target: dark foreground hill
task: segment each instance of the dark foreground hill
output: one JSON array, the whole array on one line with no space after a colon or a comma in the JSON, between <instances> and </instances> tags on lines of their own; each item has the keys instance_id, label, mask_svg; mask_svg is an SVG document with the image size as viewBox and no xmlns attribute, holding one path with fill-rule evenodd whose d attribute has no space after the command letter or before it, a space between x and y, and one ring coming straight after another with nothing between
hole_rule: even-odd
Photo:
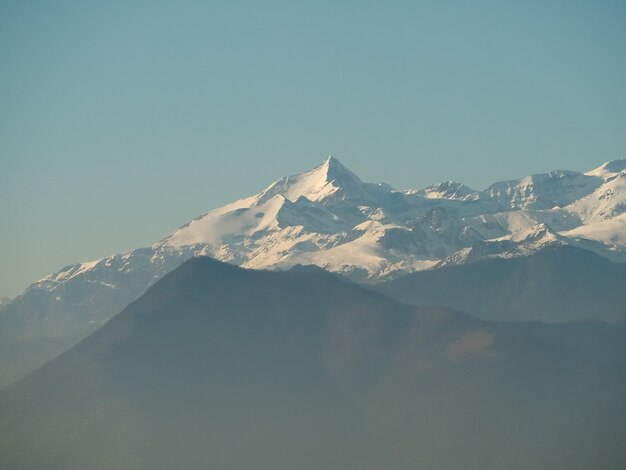
<instances>
[{"instance_id":1,"label":"dark foreground hill","mask_svg":"<svg viewBox=\"0 0 626 470\"><path fill-rule=\"evenodd\" d=\"M249 271L200 257L170 273L96 333L34 373L0 392L0 467L14 469L153 469L157 468L276 469L551 469L624 468L626 461L622 438L626 435L626 333L622 327L596 323L562 325L489 323L449 311L411 308L315 269L286 272Z\"/></svg>"},{"instance_id":2,"label":"dark foreground hill","mask_svg":"<svg viewBox=\"0 0 626 470\"><path fill-rule=\"evenodd\" d=\"M535 320L547 322L572 321L592 318L610 321L626 321L626 264L612 262L590 251L569 246L550 246L530 256L510 259L491 259L464 265L449 266L427 271L416 272L377 286L376 290L404 302L419 306L441 306L466 312L484 319L508 321L524 321Z\"/></svg>"}]
</instances>

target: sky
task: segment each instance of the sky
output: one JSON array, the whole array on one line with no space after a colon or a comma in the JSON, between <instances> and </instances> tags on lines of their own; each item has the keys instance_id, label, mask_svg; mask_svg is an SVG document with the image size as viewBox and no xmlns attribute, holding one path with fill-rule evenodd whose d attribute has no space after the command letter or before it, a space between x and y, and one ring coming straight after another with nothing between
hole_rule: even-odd
<instances>
[{"instance_id":1,"label":"sky","mask_svg":"<svg viewBox=\"0 0 626 470\"><path fill-rule=\"evenodd\" d=\"M30 283L69 264L94 259L155 242L200 213L257 192L278 178L315 167L330 153L366 181L388 183L397 188L418 188L444 180L460 181L480 190L493 182L555 169L589 170L608 160L626 157L626 1L321 1L311 2L285 1L52 1L0 1L0 296L17 296Z\"/></svg>"}]
</instances>

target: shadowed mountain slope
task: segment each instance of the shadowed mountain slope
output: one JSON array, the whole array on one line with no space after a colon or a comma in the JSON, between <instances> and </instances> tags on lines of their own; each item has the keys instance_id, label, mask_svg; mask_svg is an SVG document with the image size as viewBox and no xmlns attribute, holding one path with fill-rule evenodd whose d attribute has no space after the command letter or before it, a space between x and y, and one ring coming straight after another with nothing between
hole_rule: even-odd
<instances>
[{"instance_id":1,"label":"shadowed mountain slope","mask_svg":"<svg viewBox=\"0 0 626 470\"><path fill-rule=\"evenodd\" d=\"M165 277L94 334L69 351L0 393L0 460L6 468L82 469L86 468L379 469L622 468L625 462L622 441L626 431L626 333L623 327L596 323L562 325L489 323L449 311L409 307L318 270L299 269L289 272L249 271L204 257L190 260Z\"/></svg>"},{"instance_id":2,"label":"shadowed mountain slope","mask_svg":"<svg viewBox=\"0 0 626 470\"><path fill-rule=\"evenodd\" d=\"M534 320L548 322L571 321L591 318L612 321L622 321L626 319L626 264L614 263L589 251L569 246L551 246L530 256L510 259L490 259L464 265L442 267L438 269L413 273L377 286L376 290L406 303L421 306L442 306L470 313L484 319L508 321L523 321Z\"/></svg>"}]
</instances>

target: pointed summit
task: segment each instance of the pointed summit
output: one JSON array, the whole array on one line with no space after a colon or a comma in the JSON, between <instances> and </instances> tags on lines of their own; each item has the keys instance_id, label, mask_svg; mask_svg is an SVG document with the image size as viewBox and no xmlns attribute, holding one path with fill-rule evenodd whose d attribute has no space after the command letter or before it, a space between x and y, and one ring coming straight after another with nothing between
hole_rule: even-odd
<instances>
[{"instance_id":1,"label":"pointed summit","mask_svg":"<svg viewBox=\"0 0 626 470\"><path fill-rule=\"evenodd\" d=\"M328 155L318 167L315 167L321 169L325 171L328 171L335 167L344 168L342 164L340 163L338 159L337 159L331 155Z\"/></svg>"},{"instance_id":2,"label":"pointed summit","mask_svg":"<svg viewBox=\"0 0 626 470\"><path fill-rule=\"evenodd\" d=\"M342 164L338 159L332 156L328 156L319 167L310 171L315 171L322 172L327 182L336 182L338 187L344 183L348 183L349 181L362 183L359 177Z\"/></svg>"},{"instance_id":3,"label":"pointed summit","mask_svg":"<svg viewBox=\"0 0 626 470\"><path fill-rule=\"evenodd\" d=\"M336 158L331 155L328 155L324 160L322 163L322 165L329 165L334 163L335 162L340 164L340 162Z\"/></svg>"},{"instance_id":4,"label":"pointed summit","mask_svg":"<svg viewBox=\"0 0 626 470\"><path fill-rule=\"evenodd\" d=\"M283 178L269 186L261 195L262 200L270 198L277 194L281 194L287 199L294 202L301 197L305 197L311 201L321 201L333 195L342 198L354 196L361 197L366 190L367 184L362 182L355 174L348 169L335 157L328 156L320 165L306 172Z\"/></svg>"}]
</instances>

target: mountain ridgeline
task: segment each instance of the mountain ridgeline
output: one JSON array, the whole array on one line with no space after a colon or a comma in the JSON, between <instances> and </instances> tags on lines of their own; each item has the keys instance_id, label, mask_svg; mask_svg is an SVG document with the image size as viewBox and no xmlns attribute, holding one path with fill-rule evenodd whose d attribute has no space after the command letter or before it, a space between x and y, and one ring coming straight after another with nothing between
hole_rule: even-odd
<instances>
[{"instance_id":1,"label":"mountain ridgeline","mask_svg":"<svg viewBox=\"0 0 626 470\"><path fill-rule=\"evenodd\" d=\"M554 469L625 468L623 441L626 429L626 327L593 322L564 324L488 322L439 308L418 308L403 304L319 269L301 268L281 272L246 270L205 257L189 260L149 288L147 292L91 336L29 376L0 391L0 463L10 469L157 469L161 468L298 469L490 469L513 468Z\"/></svg>"},{"instance_id":2,"label":"mountain ridgeline","mask_svg":"<svg viewBox=\"0 0 626 470\"><path fill-rule=\"evenodd\" d=\"M606 259L589 251L569 246L551 246L529 256L506 259L499 258L483 260L469 264L445 266L441 268L413 273L377 286L376 290L403 302L419 306L440 306L463 311L484 319L504 321L530 321L561 322L599 319L611 322L626 322L626 264L613 263Z\"/></svg>"},{"instance_id":3,"label":"mountain ridgeline","mask_svg":"<svg viewBox=\"0 0 626 470\"><path fill-rule=\"evenodd\" d=\"M191 257L207 255L229 263L252 269L288 269L297 264L313 264L348 277L357 282L376 284L398 278L405 274L444 266L466 264L484 259L511 258L533 254L548 246L573 246L589 250L613 261L626 261L626 160L614 160L586 173L561 170L495 183L483 190L474 190L460 183L444 182L419 190L398 190L388 185L364 182L335 158L330 157L314 169L278 180L259 193L207 212L152 245L94 261L70 265L34 283L24 293L0 308L0 341L27 341L40 338L63 338L84 335L95 330L167 273Z\"/></svg>"}]
</instances>

